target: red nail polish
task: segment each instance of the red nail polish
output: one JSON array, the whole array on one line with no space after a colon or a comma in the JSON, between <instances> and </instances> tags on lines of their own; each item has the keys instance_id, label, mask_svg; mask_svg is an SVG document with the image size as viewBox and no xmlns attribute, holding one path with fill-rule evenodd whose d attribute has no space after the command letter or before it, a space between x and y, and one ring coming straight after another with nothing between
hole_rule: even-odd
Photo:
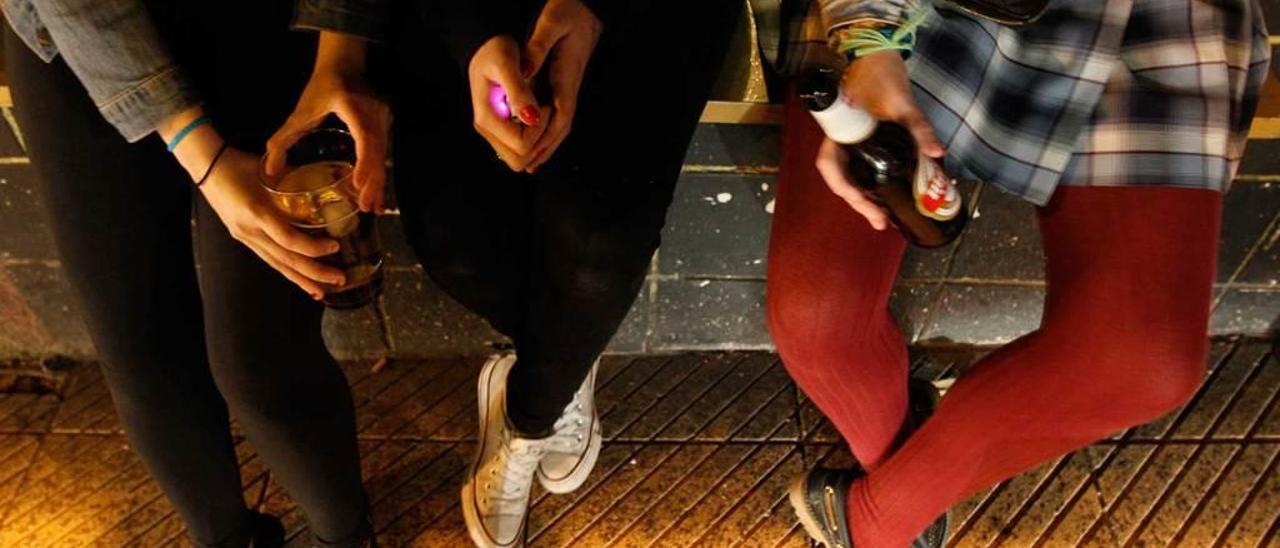
<instances>
[{"instance_id":1,"label":"red nail polish","mask_svg":"<svg viewBox=\"0 0 1280 548\"><path fill-rule=\"evenodd\" d=\"M520 118L526 125L537 126L540 120L540 113L537 107L530 105L526 105L520 112Z\"/></svg>"}]
</instances>

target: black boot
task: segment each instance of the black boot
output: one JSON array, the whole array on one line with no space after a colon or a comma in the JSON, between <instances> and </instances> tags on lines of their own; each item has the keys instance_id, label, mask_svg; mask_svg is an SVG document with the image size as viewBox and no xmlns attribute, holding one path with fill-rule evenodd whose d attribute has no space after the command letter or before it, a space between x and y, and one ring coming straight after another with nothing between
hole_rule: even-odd
<instances>
[{"instance_id":1,"label":"black boot","mask_svg":"<svg viewBox=\"0 0 1280 548\"><path fill-rule=\"evenodd\" d=\"M286 531L281 521L275 516L263 513L253 512L252 520L253 533L250 542L250 548L279 548L284 546Z\"/></svg>"},{"instance_id":2,"label":"black boot","mask_svg":"<svg viewBox=\"0 0 1280 548\"><path fill-rule=\"evenodd\" d=\"M848 521L848 493L852 482L864 474L861 469L839 470L816 468L794 480L787 495L792 506L809 536L831 548L852 548L852 536Z\"/></svg>"},{"instance_id":3,"label":"black boot","mask_svg":"<svg viewBox=\"0 0 1280 548\"><path fill-rule=\"evenodd\" d=\"M940 399L938 392L930 381L913 377L909 381L909 430L904 430L906 435L900 440L903 441L924 423L934 412ZM949 514L945 512L911 543L911 548L944 548L949 534Z\"/></svg>"},{"instance_id":4,"label":"black boot","mask_svg":"<svg viewBox=\"0 0 1280 548\"><path fill-rule=\"evenodd\" d=\"M315 548L342 547L379 548L370 516L366 516L365 521L358 531L341 540L335 541L326 540L316 537Z\"/></svg>"}]
</instances>

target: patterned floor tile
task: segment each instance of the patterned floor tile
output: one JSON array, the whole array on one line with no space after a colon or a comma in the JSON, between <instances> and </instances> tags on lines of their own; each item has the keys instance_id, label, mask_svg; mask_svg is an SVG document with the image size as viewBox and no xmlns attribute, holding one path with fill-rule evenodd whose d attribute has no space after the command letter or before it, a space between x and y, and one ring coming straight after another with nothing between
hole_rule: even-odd
<instances>
[{"instance_id":1,"label":"patterned floor tile","mask_svg":"<svg viewBox=\"0 0 1280 548\"><path fill-rule=\"evenodd\" d=\"M595 472L576 494L552 495L534 487L528 539L531 547L594 546L800 547L809 545L784 495L789 482L809 465L849 466L853 460L830 424L790 381L776 356L765 353L696 353L606 358L597 377L598 408L608 438ZM1280 371L1266 341L1223 339L1215 343L1205 387L1183 410L1010 479L952 507L953 546L1269 546L1280 542ZM63 398L0 396L0 546L188 546L181 522L122 437L97 368L75 369ZM395 361L375 370L366 362L345 364L357 407L363 469L376 527L384 546L469 546L457 495L475 445L474 383L482 358L456 360ZM303 515L247 440L236 443L247 505L280 516L289 530L289 546L309 546L314 540ZM913 350L915 375L947 383L987 350L935 346Z\"/></svg>"}]
</instances>

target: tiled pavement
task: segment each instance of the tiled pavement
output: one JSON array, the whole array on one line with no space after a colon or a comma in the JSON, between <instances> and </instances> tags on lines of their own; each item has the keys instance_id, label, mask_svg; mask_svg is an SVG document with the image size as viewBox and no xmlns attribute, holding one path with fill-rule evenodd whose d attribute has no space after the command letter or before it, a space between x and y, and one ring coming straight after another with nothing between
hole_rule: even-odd
<instances>
[{"instance_id":1,"label":"tiled pavement","mask_svg":"<svg viewBox=\"0 0 1280 548\"><path fill-rule=\"evenodd\" d=\"M809 463L849 461L831 427L793 386L774 355L763 353L701 353L605 359L600 375L599 396L607 442L595 474L579 493L563 497L537 492L530 529L532 546L803 546L807 543L784 498L785 483ZM954 509L955 546L1280 546L1280 372L1268 341L1224 339L1214 342L1209 380L1194 401L1180 412L1044 466L964 502ZM180 523L130 451L95 367L78 366L70 371L62 396L0 395L0 546L155 546L184 543ZM386 546L467 546L456 497L475 434L473 381L480 359L395 362L375 373L365 362L345 366L354 386L367 483L375 505L375 523ZM246 442L238 443L246 498L252 505L284 517L296 546L310 540L303 519ZM921 352L917 374L940 380L951 378L982 352L963 348L936 348Z\"/></svg>"}]
</instances>

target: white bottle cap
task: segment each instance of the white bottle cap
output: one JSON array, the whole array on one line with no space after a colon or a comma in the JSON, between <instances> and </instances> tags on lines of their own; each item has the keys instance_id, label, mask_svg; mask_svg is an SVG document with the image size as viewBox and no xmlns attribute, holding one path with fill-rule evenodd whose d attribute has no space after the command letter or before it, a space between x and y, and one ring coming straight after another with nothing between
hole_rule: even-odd
<instances>
[{"instance_id":1,"label":"white bottle cap","mask_svg":"<svg viewBox=\"0 0 1280 548\"><path fill-rule=\"evenodd\" d=\"M874 131L877 126L878 122L869 112L848 102L842 93L829 107L821 111L811 111L813 116L829 139L841 144L852 144L860 142L868 138Z\"/></svg>"}]
</instances>

